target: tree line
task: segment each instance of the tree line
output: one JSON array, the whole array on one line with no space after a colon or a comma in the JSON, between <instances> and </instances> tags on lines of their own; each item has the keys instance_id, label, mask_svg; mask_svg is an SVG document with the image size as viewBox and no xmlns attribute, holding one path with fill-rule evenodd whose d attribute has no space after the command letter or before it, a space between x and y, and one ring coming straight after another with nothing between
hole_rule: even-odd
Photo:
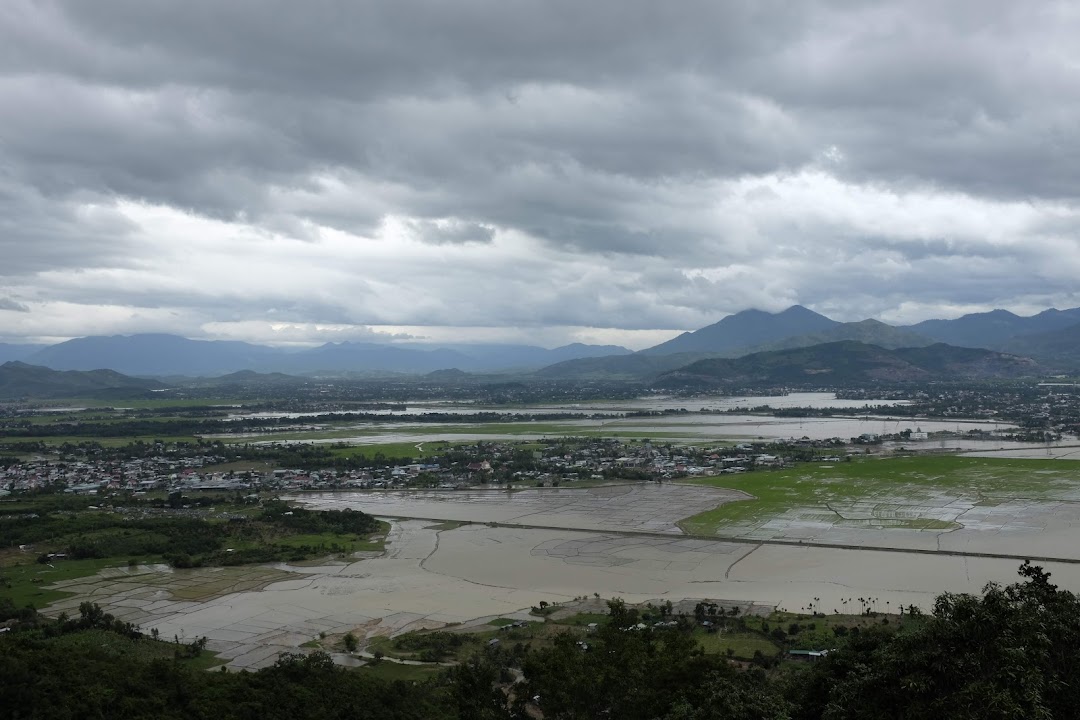
<instances>
[{"instance_id":1,"label":"tree line","mask_svg":"<svg viewBox=\"0 0 1080 720\"><path fill-rule=\"evenodd\" d=\"M989 584L980 595L944 594L916 622L880 626L837 639L837 647L819 662L769 671L700 652L690 635L675 627L643 627L637 611L613 600L610 621L591 635L560 634L543 647L488 648L429 681L413 683L380 681L364 672L337 667L325 653L283 655L274 666L257 672L211 673L193 671L181 662L104 656L92 645L60 652L49 643L48 623L34 613L0 605L0 622L16 630L0 636L0 718L364 718L381 719L441 718L583 720L603 717L630 720L981 720L1076 718L1080 691L1074 672L1080 659L1080 603L1072 593L1058 589L1041 568L1024 563L1021 582L1006 586ZM112 623L90 607L78 622L111 627ZM112 627L115 632L138 632L126 627Z\"/></svg>"}]
</instances>

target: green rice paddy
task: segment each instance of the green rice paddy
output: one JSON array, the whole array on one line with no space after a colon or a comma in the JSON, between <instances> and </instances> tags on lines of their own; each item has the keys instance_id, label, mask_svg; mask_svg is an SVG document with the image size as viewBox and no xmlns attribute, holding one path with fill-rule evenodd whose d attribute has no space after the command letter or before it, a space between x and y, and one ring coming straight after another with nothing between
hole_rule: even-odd
<instances>
[{"instance_id":1,"label":"green rice paddy","mask_svg":"<svg viewBox=\"0 0 1080 720\"><path fill-rule=\"evenodd\" d=\"M1064 460L980 458L949 456L916 456L906 457L856 459L846 462L801 465L792 469L760 471L688 480L689 483L740 490L754 496L750 499L732 502L680 521L680 527L687 533L709 535L756 527L781 517L796 522L822 522L844 527L900 528L922 530L949 530L960 526L941 508L951 500L960 499L980 505L993 505L1023 499L1042 501L1080 499L1080 463Z\"/></svg>"}]
</instances>

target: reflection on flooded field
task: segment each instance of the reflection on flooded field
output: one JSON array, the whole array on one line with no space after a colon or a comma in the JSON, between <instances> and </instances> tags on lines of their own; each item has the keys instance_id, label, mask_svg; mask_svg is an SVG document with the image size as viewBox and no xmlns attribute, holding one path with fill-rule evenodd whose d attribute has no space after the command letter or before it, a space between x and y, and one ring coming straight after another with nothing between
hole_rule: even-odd
<instances>
[{"instance_id":1,"label":"reflection on flooded field","mask_svg":"<svg viewBox=\"0 0 1080 720\"><path fill-rule=\"evenodd\" d=\"M1016 430L1016 425L1000 422L965 420L940 421L879 416L799 418L781 418L756 415L732 414L691 413L659 417L638 417L611 419L574 419L548 423L514 422L510 431L503 422L500 431L485 431L485 423L443 423L427 426L403 423L383 423L336 427L332 437L320 436L321 430L313 430L312 435L283 441L322 444L346 443L354 444L465 442L509 440L521 441L581 435L621 438L656 438L676 442L699 443L714 440L720 442L763 439L792 439L807 438L815 440L838 438L845 441L864 434L887 435L907 430L931 433L967 433L973 431L985 433L1006 433ZM241 433L208 437L232 438L267 438L258 442L282 442L265 433ZM359 434L348 434L351 429Z\"/></svg>"},{"instance_id":2,"label":"reflection on flooded field","mask_svg":"<svg viewBox=\"0 0 1080 720\"><path fill-rule=\"evenodd\" d=\"M1080 447L1074 438L1066 440L1034 445L1030 443L988 443L969 443L948 446L977 451L963 454L967 457L983 457L1080 460Z\"/></svg>"},{"instance_id":3,"label":"reflection on flooded field","mask_svg":"<svg viewBox=\"0 0 1080 720\"><path fill-rule=\"evenodd\" d=\"M301 503L313 509L356 509L373 515L481 522L514 523L577 529L655 532L682 534L676 524L679 520L732 501L750 498L748 494L738 490L670 484L638 483L612 485L593 488L540 488L515 491L491 490L343 492L315 493L286 497L289 501Z\"/></svg>"},{"instance_id":4,"label":"reflection on flooded field","mask_svg":"<svg viewBox=\"0 0 1080 720\"><path fill-rule=\"evenodd\" d=\"M376 557L335 559L313 568L287 565L179 570L158 566L111 570L63 584L78 596L49 607L49 613L72 612L82 600L91 599L116 616L171 638L202 638L234 668L259 668L273 663L280 652L294 651L324 634L328 643L350 631L363 638L495 617L525 619L534 604L567 602L582 596L621 597L630 602L709 599L800 611L812 604L825 612L850 610L856 598L868 599L878 611L914 604L927 608L941 591L977 593L986 582L1012 582L1022 557L1037 557L1063 588L1080 591L1080 488L1069 463L1032 469L1024 483L959 483L955 487L887 488L843 502L828 501L820 508L795 507L744 527L724 528L739 537L716 539L681 536L677 522L689 516L749 497L739 490L674 484L633 484L591 488L310 494L295 498L314 508L355 507L378 515L417 518L394 521L386 552ZM911 518L935 519L940 523L913 530ZM983 487L974 499L970 488Z\"/></svg>"},{"instance_id":5,"label":"reflection on flooded field","mask_svg":"<svg viewBox=\"0 0 1080 720\"><path fill-rule=\"evenodd\" d=\"M805 392L776 396L701 396L693 398L680 398L664 396L650 396L628 400L563 403L540 403L517 406L497 406L468 402L434 401L404 402L397 408L327 411L319 414L341 415L356 412L387 417L433 413L445 415L461 415L489 412L510 415L531 415L553 413L586 415L600 413L659 412L685 409L719 411L766 406L773 408L861 408L883 406L899 407L909 405L907 400L853 400L838 399L834 393L820 392ZM228 419L253 418L296 418L310 416L311 413L272 411L274 412L232 413Z\"/></svg>"},{"instance_id":6,"label":"reflection on flooded field","mask_svg":"<svg viewBox=\"0 0 1080 720\"><path fill-rule=\"evenodd\" d=\"M638 433L684 433L689 436L752 439L758 438L779 439L798 438L821 439L838 438L845 440L865 434L885 435L899 433L904 430L920 430L927 433L948 432L965 433L974 430L991 433L1014 430L1017 426L1007 423L980 421L943 421L875 416L856 417L774 418L751 415L730 414L716 415L680 415L661 418L625 419L603 422L597 421L597 426L612 432L632 430Z\"/></svg>"},{"instance_id":7,"label":"reflection on flooded field","mask_svg":"<svg viewBox=\"0 0 1080 720\"><path fill-rule=\"evenodd\" d=\"M493 407L468 404L406 404L407 411L379 411L386 421L334 425L331 437L326 435L330 426L314 428L302 438L294 437L285 442L370 444L381 443L470 442L489 440L533 440L578 434L639 438L653 436L669 440L689 442L795 438L826 439L837 437L845 440L864 434L892 434L907 429L928 432L965 432L976 430L990 433L1016 429L1011 423L962 420L939 421L890 417L886 415L847 417L781 418L730 412L764 406L775 408L856 409L906 406L907 401L862 400L837 399L834 393L794 393L783 396L707 396L691 398L648 397L629 401L544 404L513 407ZM584 416L540 424L510 418L514 430L507 430L504 422L498 429L478 423L448 421L428 426L393 417L426 413L435 412L448 416L492 412L508 416L559 413ZM595 418L583 417L594 414L657 413L686 410L672 415ZM272 433L242 433L214 437L237 439L258 437L263 442L274 442ZM260 417L301 417L295 413L262 413Z\"/></svg>"},{"instance_id":8,"label":"reflection on flooded field","mask_svg":"<svg viewBox=\"0 0 1080 720\"><path fill-rule=\"evenodd\" d=\"M822 611L842 610L857 598L870 598L878 611L912 603L927 608L941 591L978 592L987 581L1012 582L1019 564L1016 560L726 542L665 536L638 536L556 529L437 525L419 519L395 523L385 556L318 567L245 568L181 571L145 568L122 579L101 576L82 580L72 586L122 619L140 623L145 630L157 629L164 638L208 637L208 648L219 653L234 668L257 668L272 664L281 651L294 651L324 633L329 641L349 631L368 637L491 617L528 618L527 609L541 602L566 602L581 596L621 597L630 602L712 598L800 611L812 603ZM1063 588L1080 588L1080 566L1045 562ZM208 594L181 600L194 587L204 587ZM49 608L55 614L74 601Z\"/></svg>"}]
</instances>

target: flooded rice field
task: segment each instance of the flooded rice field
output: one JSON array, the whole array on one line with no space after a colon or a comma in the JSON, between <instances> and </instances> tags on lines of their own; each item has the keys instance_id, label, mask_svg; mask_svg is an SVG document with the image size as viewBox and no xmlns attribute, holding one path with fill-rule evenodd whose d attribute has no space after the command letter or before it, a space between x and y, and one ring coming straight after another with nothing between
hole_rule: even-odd
<instances>
[{"instance_id":1,"label":"flooded rice field","mask_svg":"<svg viewBox=\"0 0 1080 720\"><path fill-rule=\"evenodd\" d=\"M390 408L331 411L323 414L345 414L356 411L378 416L413 415L430 413L461 415L489 412L513 415L535 415L553 413L589 415L599 413L660 412L685 409L694 411L705 410L720 412L736 409L768 406L776 409L797 407L816 408L862 408L882 406L902 406L910 403L903 400L839 400L834 393L818 392L805 392L776 396L704 396L692 398L675 398L667 396L649 396L631 400L570 403L543 403L515 406L495 406L469 402L435 401L403 402L404 409ZM309 414L294 412L270 412L240 413L231 413L230 418L299 418Z\"/></svg>"},{"instance_id":2,"label":"flooded rice field","mask_svg":"<svg viewBox=\"0 0 1080 720\"><path fill-rule=\"evenodd\" d=\"M376 558L332 560L318 567L275 566L178 570L154 566L110 571L66 583L79 596L50 606L49 613L70 612L88 597L114 614L168 638L208 637L208 647L227 659L231 667L252 669L272 664L281 651L294 651L323 632L330 637L352 631L362 638L493 617L527 618L528 608L541 602L566 602L581 596L621 597L631 602L695 599L727 600L800 611L812 604L823 612L852 611L856 598L867 598L879 612L914 603L926 609L941 591L978 593L986 582L1013 582L1022 555L1039 557L1062 587L1080 591L1080 563L1045 561L1049 557L1080 561L1080 490L1063 486L1049 498L1011 497L973 503L961 493L927 492L911 501L893 495L834 509L846 519L910 513L916 501L921 515L938 513L950 529L921 530L866 526L794 514L769 519L766 535L747 530L742 537L728 540L681 536L675 522L687 516L745 496L737 490L675 485L628 485L585 489L314 494L301 499L312 507L352 507L395 517L385 553ZM1016 557L979 557L957 553L997 553Z\"/></svg>"},{"instance_id":3,"label":"flooded rice field","mask_svg":"<svg viewBox=\"0 0 1080 720\"><path fill-rule=\"evenodd\" d=\"M317 427L309 437L293 438L283 442L369 444L439 442L470 442L482 440L532 440L580 435L620 438L654 438L691 443L718 441L782 440L806 438L814 440L840 439L846 441L865 434L874 435L896 434L906 430L934 433L945 432L962 434L974 431L988 434L1007 433L1016 430L1016 425L1001 422L970 420L953 420L947 421L881 416L789 418L727 413L692 413L655 417L634 417L610 419L587 418L538 423L526 420L512 423L512 430L503 422L499 431L489 431L485 423L445 422L429 425L389 422L357 424L353 426L337 426L332 436L320 435ZM282 442L265 433L242 433L207 437L230 438L267 438L258 442ZM355 428L357 435L348 434L349 427Z\"/></svg>"},{"instance_id":4,"label":"flooded rice field","mask_svg":"<svg viewBox=\"0 0 1080 720\"><path fill-rule=\"evenodd\" d=\"M926 609L941 591L977 593L987 581L1013 582L1019 561L953 556L736 543L661 536L644 537L566 530L511 528L474 525L442 530L425 520L396 521L386 556L319 567L295 567L272 578L253 578L251 588L183 600L173 594L216 580L225 588L246 571L240 568L162 572L151 570L119 582L114 578L83 579L79 587L110 612L169 638L208 637L208 648L219 653L234 668L256 669L273 663L280 652L294 651L320 634L337 635L352 631L362 638L470 621L484 617L528 618L527 609L543 601L555 603L594 593L635 602L709 598L745 602L797 611L812 604L826 612L847 610L856 598L871 598L879 611L913 603ZM1063 587L1080 588L1080 566L1045 562ZM50 613L66 609L63 602L50 608Z\"/></svg>"},{"instance_id":5,"label":"flooded rice field","mask_svg":"<svg viewBox=\"0 0 1080 720\"><path fill-rule=\"evenodd\" d=\"M997 457L1012 458L1080 460L1080 445L1075 437L1069 437L1063 440L1035 445L1031 443L972 443L952 445L947 446L976 451L963 453L966 457Z\"/></svg>"},{"instance_id":6,"label":"flooded rice field","mask_svg":"<svg viewBox=\"0 0 1080 720\"><path fill-rule=\"evenodd\" d=\"M888 408L906 405L907 401L838 399L834 393L794 393L782 396L710 396L690 398L651 396L634 400L496 407L467 403L405 403L405 409L371 411L381 419L350 423L324 424L287 429L284 433L255 432L206 436L234 441L244 439L263 443L282 442L365 444L531 440L578 435L631 438L659 438L675 442L742 441L764 439L848 439L866 434L879 435L909 431L963 433L974 431L992 434L1016 430L1014 424L973 420L934 420L888 416ZM737 412L767 405L773 409L792 408L874 410L874 415L792 418ZM482 412L492 412L507 416L496 428L486 423L448 420L428 425L409 418L428 413L462 417ZM274 412L232 417L263 417L302 418L300 413ZM534 416L556 413L572 416L558 420L537 422ZM589 417L597 414L627 417ZM634 413L659 413L650 416Z\"/></svg>"},{"instance_id":7,"label":"flooded rice field","mask_svg":"<svg viewBox=\"0 0 1080 720\"><path fill-rule=\"evenodd\" d=\"M355 509L379 516L404 517L490 523L509 523L586 530L608 530L682 534L676 523L680 520L734 500L747 499L752 496L738 490L671 484L616 484L585 489L569 488L540 488L511 491L491 490L343 492L305 494L285 498L314 509Z\"/></svg>"},{"instance_id":8,"label":"flooded rice field","mask_svg":"<svg viewBox=\"0 0 1080 720\"><path fill-rule=\"evenodd\" d=\"M731 521L715 534L726 539L941 552L982 553L1080 560L1080 502L1080 482L1071 474L1047 476L1045 491L1033 493L1028 485L1011 491L993 487L888 486L854 497L825 490L804 502ZM287 499L318 509L354 509L385 517L410 518L631 533L684 534L676 522L725 504L754 497L736 489L670 484L659 486L649 483L582 489L564 488L534 489L512 492L497 490L349 492L304 494Z\"/></svg>"},{"instance_id":9,"label":"flooded rice field","mask_svg":"<svg viewBox=\"0 0 1080 720\"><path fill-rule=\"evenodd\" d=\"M678 432L690 435L724 438L769 439L809 438L821 440L835 438L846 440L866 434L880 435L893 434L908 430L931 433L942 432L964 433L975 430L991 433L1013 430L1017 427L1008 423L981 421L942 421L922 419L896 418L884 416L799 418L778 418L736 414L710 415L703 414L641 419L630 418L603 422L597 420L597 426L612 432L632 430L638 433L665 433Z\"/></svg>"}]
</instances>

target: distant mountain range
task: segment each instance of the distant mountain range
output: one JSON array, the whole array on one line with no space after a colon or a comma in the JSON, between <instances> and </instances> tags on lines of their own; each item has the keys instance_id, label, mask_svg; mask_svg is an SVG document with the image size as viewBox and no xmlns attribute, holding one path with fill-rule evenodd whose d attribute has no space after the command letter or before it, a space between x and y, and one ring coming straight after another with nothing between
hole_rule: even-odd
<instances>
[{"instance_id":1,"label":"distant mountain range","mask_svg":"<svg viewBox=\"0 0 1080 720\"><path fill-rule=\"evenodd\" d=\"M1039 333L1016 336L999 343L998 349L1008 352L1036 358L1051 367L1062 369L1075 370L1080 364L1080 322L1063 328Z\"/></svg>"},{"instance_id":2,"label":"distant mountain range","mask_svg":"<svg viewBox=\"0 0 1080 720\"><path fill-rule=\"evenodd\" d=\"M549 378L615 379L648 378L682 366L689 360L712 358L736 358L762 352L801 348L843 341L853 341L886 349L915 348L944 343L952 346L1002 351L1036 359L1043 371L1064 372L1080 370L1080 308L1065 310L1051 309L1026 318L1003 310L968 315L952 320L930 320L910 326L893 326L874 320L840 323L801 306L794 306L778 313L749 310L734 314L714 324L629 356L565 361L541 370L539 374Z\"/></svg>"},{"instance_id":3,"label":"distant mountain range","mask_svg":"<svg viewBox=\"0 0 1080 720\"><path fill-rule=\"evenodd\" d=\"M573 344L553 349L523 345L459 345L429 348L358 342L328 343L312 349L283 349L235 341L202 341L164 334L138 334L127 336L94 336L76 339L22 353L18 359L57 370L87 370L107 368L130 375L153 376L214 376L245 370L302 374L373 371L388 373L425 373L452 367L466 371L530 370L568 359L626 354L632 352L620 346Z\"/></svg>"},{"instance_id":4,"label":"distant mountain range","mask_svg":"<svg viewBox=\"0 0 1080 720\"><path fill-rule=\"evenodd\" d=\"M662 374L654 382L663 387L759 386L764 385L805 386L833 386L887 382L907 382L937 380L973 380L1027 377L1041 374L1044 370L1030 359L982 349L955 347L941 343L919 348L888 349L853 341L843 341L793 349L756 353L736 358L714 358L701 360L679 369Z\"/></svg>"},{"instance_id":5,"label":"distant mountain range","mask_svg":"<svg viewBox=\"0 0 1080 720\"><path fill-rule=\"evenodd\" d=\"M204 341L163 334L83 337L50 346L0 344L0 361L15 360L59 370L92 370L106 368L129 375L171 378L211 377L244 371L306 375L365 376L395 374L423 374L452 369L470 373L525 372L547 379L648 379L710 357L731 359L764 352L790 350L840 342L854 342L889 350L925 347L938 344L999 351L1032 358L1047 372L1080 372L1080 308L1044 311L1027 318L1002 310L967 315L953 320L929 320L909 326L893 326L873 319L841 323L799 305L775 313L749 309L724 318L718 322L636 353L619 346L573 344L553 349L526 345L341 342L303 349L277 348L235 341Z\"/></svg>"},{"instance_id":6,"label":"distant mountain range","mask_svg":"<svg viewBox=\"0 0 1080 720\"><path fill-rule=\"evenodd\" d=\"M664 372L682 367L698 360L713 357L711 353L697 352L688 352L663 355L652 355L641 352L627 355L569 360L546 367L533 373L539 377L554 380L580 379L637 380L654 377Z\"/></svg>"},{"instance_id":7,"label":"distant mountain range","mask_svg":"<svg viewBox=\"0 0 1080 720\"><path fill-rule=\"evenodd\" d=\"M165 389L165 385L154 380L129 377L111 370L77 371L58 371L17 361L9 361L0 366L0 399L81 397L86 398L118 399L124 397L141 396L152 390Z\"/></svg>"},{"instance_id":8,"label":"distant mountain range","mask_svg":"<svg viewBox=\"0 0 1080 720\"><path fill-rule=\"evenodd\" d=\"M694 353L653 356L639 354L571 361L620 363L623 380L644 380L658 388L707 390L729 386L811 386L816 387L941 380L976 380L1027 377L1045 374L1045 369L1028 358L983 349L954 347L941 343L919 348L888 349L854 341L841 341L805 347L755 353L736 358L700 358ZM78 371L59 371L14 361L0 365L0 399L39 398L99 398L118 399L143 396L167 386L155 380L130 377L110 370ZM212 378L183 381L175 384L186 386L287 386L310 381L305 378L275 373L260 374L248 370ZM423 377L429 380L456 384L472 380L476 377L457 369L432 371ZM558 364L539 371L538 377L561 378ZM617 377L609 366L606 377Z\"/></svg>"},{"instance_id":9,"label":"distant mountain range","mask_svg":"<svg viewBox=\"0 0 1080 720\"><path fill-rule=\"evenodd\" d=\"M724 354L730 353L743 354L750 348L780 341L797 336L825 332L841 324L801 306L794 306L775 314L752 309L728 316L716 323L695 331L685 333L659 345L640 351L645 355L664 355L690 352Z\"/></svg>"},{"instance_id":10,"label":"distant mountain range","mask_svg":"<svg viewBox=\"0 0 1080 720\"><path fill-rule=\"evenodd\" d=\"M924 346L940 342L960 347L999 349L1016 345L1016 339L1031 335L1048 336L1053 333L1075 334L1080 321L1080 308L1063 310L1051 309L1026 317L1002 310L967 315L951 320L929 320L908 326L894 326L875 320L841 323L801 306L794 306L777 313L749 310L729 316L714 324L642 351L646 356L686 352L710 353L717 356L736 357L755 352L808 346L835 341L850 340L891 348Z\"/></svg>"},{"instance_id":11,"label":"distant mountain range","mask_svg":"<svg viewBox=\"0 0 1080 720\"><path fill-rule=\"evenodd\" d=\"M12 361L21 361L37 352L47 346L41 345L0 343L0 364Z\"/></svg>"},{"instance_id":12,"label":"distant mountain range","mask_svg":"<svg viewBox=\"0 0 1080 720\"><path fill-rule=\"evenodd\" d=\"M1049 309L1032 316L1019 316L1005 310L995 310L984 313L969 314L953 320L928 320L908 327L907 329L940 342L967 347L1001 348L1005 346L1018 337L1064 331L1080 323L1080 307L1065 310Z\"/></svg>"}]
</instances>

